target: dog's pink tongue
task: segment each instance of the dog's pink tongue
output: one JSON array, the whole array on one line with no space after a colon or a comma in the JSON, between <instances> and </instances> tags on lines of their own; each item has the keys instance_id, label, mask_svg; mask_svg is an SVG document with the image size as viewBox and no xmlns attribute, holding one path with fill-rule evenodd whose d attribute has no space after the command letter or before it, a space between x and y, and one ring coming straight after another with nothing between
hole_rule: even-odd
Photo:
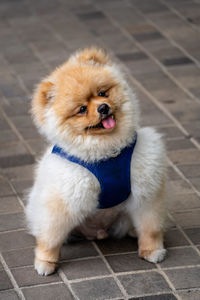
<instances>
[{"instance_id":1,"label":"dog's pink tongue","mask_svg":"<svg viewBox=\"0 0 200 300\"><path fill-rule=\"evenodd\" d=\"M113 120L112 116L109 116L109 117L103 120L102 119L102 123L105 129L111 129L115 127L116 123L114 119Z\"/></svg>"}]
</instances>

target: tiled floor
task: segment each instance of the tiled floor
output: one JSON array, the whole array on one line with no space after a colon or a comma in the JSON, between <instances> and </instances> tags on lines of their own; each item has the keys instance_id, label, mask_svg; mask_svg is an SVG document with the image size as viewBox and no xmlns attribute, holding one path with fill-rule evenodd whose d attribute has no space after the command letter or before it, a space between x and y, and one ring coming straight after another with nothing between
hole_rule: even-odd
<instances>
[{"instance_id":1,"label":"tiled floor","mask_svg":"<svg viewBox=\"0 0 200 300\"><path fill-rule=\"evenodd\" d=\"M195 300L200 299L200 78L200 0L188 0L35 0L0 0L0 68L1 72L0 91L0 246L1 253L0 274L0 299L78 299L82 300L129 299L163 300L172 299ZM57 274L47 277L39 277L33 269L33 253L34 239L27 233L24 221L23 208L25 204L23 197L24 190L31 186L34 162L39 156L45 145L35 128L28 113L31 95L34 86L45 75L56 66L67 59L68 55L77 48L94 44L101 46L109 50L127 73L131 84L140 98L142 114L142 125L152 125L165 134L169 160L169 189L171 193L168 200L170 209L169 228L164 239L169 254L163 263L154 265L139 259L137 255L137 243L136 239L126 238L121 241L109 240L94 242L83 241L62 246L61 266Z\"/></svg>"}]
</instances>

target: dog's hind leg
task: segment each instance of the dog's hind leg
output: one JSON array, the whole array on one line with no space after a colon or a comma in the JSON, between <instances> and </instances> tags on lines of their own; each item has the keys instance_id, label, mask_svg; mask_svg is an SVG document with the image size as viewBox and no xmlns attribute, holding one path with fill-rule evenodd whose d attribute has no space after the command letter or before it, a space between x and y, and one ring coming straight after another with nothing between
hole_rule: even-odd
<instances>
[{"instance_id":1,"label":"dog's hind leg","mask_svg":"<svg viewBox=\"0 0 200 300\"><path fill-rule=\"evenodd\" d=\"M132 219L136 229L138 238L139 252L139 256L151 262L156 263L161 262L164 258L166 254L166 251L163 246L163 239L164 221L165 209L163 201L164 193L164 187L161 186L159 191L154 199L141 199L141 203L137 203L134 207L132 214Z\"/></svg>"}]
</instances>

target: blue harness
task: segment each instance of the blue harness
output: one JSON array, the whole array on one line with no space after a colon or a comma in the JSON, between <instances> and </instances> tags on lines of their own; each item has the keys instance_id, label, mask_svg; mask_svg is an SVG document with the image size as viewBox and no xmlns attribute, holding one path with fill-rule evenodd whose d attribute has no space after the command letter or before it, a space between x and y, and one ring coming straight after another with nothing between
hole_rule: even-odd
<instances>
[{"instance_id":1,"label":"blue harness","mask_svg":"<svg viewBox=\"0 0 200 300\"><path fill-rule=\"evenodd\" d=\"M103 209L112 207L117 205L121 203L127 199L131 191L130 170L131 158L136 144L137 138L136 134L134 141L130 146L126 147L122 150L118 156L103 160L91 163L85 162L74 156L70 155L61 148L59 146L55 145L52 150L52 153L60 156L72 162L80 165L89 170L98 179L101 188L101 192L99 198L99 203L98 208Z\"/></svg>"}]
</instances>

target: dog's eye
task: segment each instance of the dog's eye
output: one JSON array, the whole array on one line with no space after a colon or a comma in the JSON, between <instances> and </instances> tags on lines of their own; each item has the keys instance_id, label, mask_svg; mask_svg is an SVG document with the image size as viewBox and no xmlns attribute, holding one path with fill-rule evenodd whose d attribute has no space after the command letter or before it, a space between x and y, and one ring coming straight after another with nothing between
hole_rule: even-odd
<instances>
[{"instance_id":1,"label":"dog's eye","mask_svg":"<svg viewBox=\"0 0 200 300\"><path fill-rule=\"evenodd\" d=\"M98 94L99 97L108 97L107 93L104 91L100 91Z\"/></svg>"},{"instance_id":2,"label":"dog's eye","mask_svg":"<svg viewBox=\"0 0 200 300\"><path fill-rule=\"evenodd\" d=\"M81 106L79 113L82 114L86 113L87 111L87 106Z\"/></svg>"}]
</instances>

